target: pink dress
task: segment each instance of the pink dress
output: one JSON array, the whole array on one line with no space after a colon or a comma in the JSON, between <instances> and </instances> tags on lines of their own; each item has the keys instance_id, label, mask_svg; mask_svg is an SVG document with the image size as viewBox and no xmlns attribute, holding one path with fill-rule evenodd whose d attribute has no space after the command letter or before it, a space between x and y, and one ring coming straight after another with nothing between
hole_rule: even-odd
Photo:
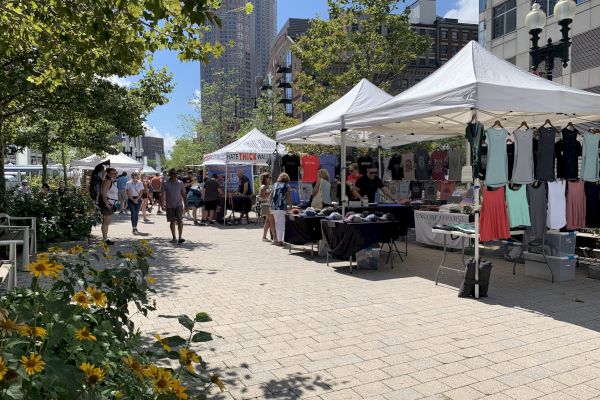
<instances>
[{"instance_id":1,"label":"pink dress","mask_svg":"<svg viewBox=\"0 0 600 400\"><path fill-rule=\"evenodd\" d=\"M483 197L480 215L480 241L483 242L500 239L506 239L510 237L510 232L508 216L506 208L505 194L505 190L504 186L500 187L495 190L489 190L486 185L483 190Z\"/></svg>"},{"instance_id":2,"label":"pink dress","mask_svg":"<svg viewBox=\"0 0 600 400\"><path fill-rule=\"evenodd\" d=\"M586 211L586 200L583 181L572 182L568 180L567 207L567 217L566 215L567 222L566 229L571 230L579 229L585 227Z\"/></svg>"}]
</instances>

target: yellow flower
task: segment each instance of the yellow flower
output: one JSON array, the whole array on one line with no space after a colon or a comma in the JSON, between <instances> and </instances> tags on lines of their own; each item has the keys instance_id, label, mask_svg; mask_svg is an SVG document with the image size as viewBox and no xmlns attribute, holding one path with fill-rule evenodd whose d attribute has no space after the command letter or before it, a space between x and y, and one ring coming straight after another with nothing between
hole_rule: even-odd
<instances>
[{"instance_id":1,"label":"yellow flower","mask_svg":"<svg viewBox=\"0 0 600 400\"><path fill-rule=\"evenodd\" d=\"M34 262L30 263L27 267L31 275L35 276L37 278L41 277L42 275L47 276L57 277L64 267L62 264L53 261L47 258L40 258L38 255L38 259Z\"/></svg>"},{"instance_id":2,"label":"yellow flower","mask_svg":"<svg viewBox=\"0 0 600 400\"><path fill-rule=\"evenodd\" d=\"M68 254L73 255L75 255L80 253L83 251L83 247L80 245L75 245L68 250Z\"/></svg>"},{"instance_id":3,"label":"yellow flower","mask_svg":"<svg viewBox=\"0 0 600 400\"><path fill-rule=\"evenodd\" d=\"M124 396L124 394L123 393L119 391L115 391L113 394L114 398L118 400L122 399Z\"/></svg>"},{"instance_id":4,"label":"yellow flower","mask_svg":"<svg viewBox=\"0 0 600 400\"><path fill-rule=\"evenodd\" d=\"M0 333L4 336L8 336L17 331L21 329L21 325L17 324L16 319L12 320L8 318L1 318L0 316Z\"/></svg>"},{"instance_id":5,"label":"yellow flower","mask_svg":"<svg viewBox=\"0 0 600 400\"><path fill-rule=\"evenodd\" d=\"M135 253L131 252L125 252L121 254L123 255L122 256L127 259L131 261L137 259L137 255Z\"/></svg>"},{"instance_id":6,"label":"yellow flower","mask_svg":"<svg viewBox=\"0 0 600 400\"><path fill-rule=\"evenodd\" d=\"M87 327L84 327L76 330L74 335L77 340L82 341L86 340L91 341L96 341L97 339L88 329Z\"/></svg>"},{"instance_id":7,"label":"yellow flower","mask_svg":"<svg viewBox=\"0 0 600 400\"><path fill-rule=\"evenodd\" d=\"M99 290L94 287L88 287L87 290L91 298L95 304L96 305L100 307L106 307L106 303L107 299L105 293Z\"/></svg>"},{"instance_id":8,"label":"yellow flower","mask_svg":"<svg viewBox=\"0 0 600 400\"><path fill-rule=\"evenodd\" d=\"M188 396L189 397L187 393L185 393L186 387L181 385L181 382L177 380L173 380L173 384L172 382L171 388L175 396L180 399L188 399Z\"/></svg>"},{"instance_id":9,"label":"yellow flower","mask_svg":"<svg viewBox=\"0 0 600 400\"><path fill-rule=\"evenodd\" d=\"M0 380L1 382L4 378L4 377L8 371L8 369L5 364L4 360L0 355Z\"/></svg>"},{"instance_id":10,"label":"yellow flower","mask_svg":"<svg viewBox=\"0 0 600 400\"><path fill-rule=\"evenodd\" d=\"M131 355L127 355L124 359L125 364L131 369L138 378L142 379L145 372L145 369L143 365L132 357Z\"/></svg>"},{"instance_id":11,"label":"yellow flower","mask_svg":"<svg viewBox=\"0 0 600 400\"><path fill-rule=\"evenodd\" d=\"M217 375L213 375L212 377L211 375L211 381L212 383L217 385L221 391L222 393L225 389L225 385L224 384Z\"/></svg>"},{"instance_id":12,"label":"yellow flower","mask_svg":"<svg viewBox=\"0 0 600 400\"><path fill-rule=\"evenodd\" d=\"M48 249L49 254L50 253L54 253L52 254L59 253L63 252L63 249L57 246L53 246Z\"/></svg>"},{"instance_id":13,"label":"yellow flower","mask_svg":"<svg viewBox=\"0 0 600 400\"><path fill-rule=\"evenodd\" d=\"M49 253L47 252L40 252L42 253L37 253L36 258L36 259L41 260L45 260L49 259Z\"/></svg>"},{"instance_id":14,"label":"yellow flower","mask_svg":"<svg viewBox=\"0 0 600 400\"><path fill-rule=\"evenodd\" d=\"M152 384L154 389L157 394L166 393L170 390L173 383L173 378L171 372L165 369L157 369L157 374L153 377Z\"/></svg>"},{"instance_id":15,"label":"yellow flower","mask_svg":"<svg viewBox=\"0 0 600 400\"><path fill-rule=\"evenodd\" d=\"M150 378L155 377L158 375L158 371L161 369L156 366L157 365L151 364L144 368L143 373L146 376Z\"/></svg>"},{"instance_id":16,"label":"yellow flower","mask_svg":"<svg viewBox=\"0 0 600 400\"><path fill-rule=\"evenodd\" d=\"M179 350L181 364L185 366L190 372L194 372L194 368L192 363L198 363L200 360L200 356L199 358L198 354L193 351L184 348Z\"/></svg>"},{"instance_id":17,"label":"yellow flower","mask_svg":"<svg viewBox=\"0 0 600 400\"><path fill-rule=\"evenodd\" d=\"M147 278L147 282L150 284L155 284L156 282L156 278L152 277L153 276L148 276Z\"/></svg>"},{"instance_id":18,"label":"yellow flower","mask_svg":"<svg viewBox=\"0 0 600 400\"><path fill-rule=\"evenodd\" d=\"M90 304L91 300L88 295L85 291L79 291L74 294L74 295L72 299L74 302L83 308L88 308Z\"/></svg>"},{"instance_id":19,"label":"yellow flower","mask_svg":"<svg viewBox=\"0 0 600 400\"><path fill-rule=\"evenodd\" d=\"M103 380L104 378L104 369L97 367L93 364L87 363L83 363L80 365L80 369L84 372L88 384L93 385Z\"/></svg>"},{"instance_id":20,"label":"yellow flower","mask_svg":"<svg viewBox=\"0 0 600 400\"><path fill-rule=\"evenodd\" d=\"M32 337L37 337L43 339L47 334L47 330L41 327L23 325L18 328L18 329L20 333L22 336Z\"/></svg>"},{"instance_id":21,"label":"yellow flower","mask_svg":"<svg viewBox=\"0 0 600 400\"><path fill-rule=\"evenodd\" d=\"M154 336L158 342L162 345L163 349L167 351L171 351L172 349L168 344L167 339L165 338L160 338L162 337L158 334L157 334Z\"/></svg>"},{"instance_id":22,"label":"yellow flower","mask_svg":"<svg viewBox=\"0 0 600 400\"><path fill-rule=\"evenodd\" d=\"M109 253L110 251L110 249L108 245L103 241L100 242L100 246L104 251L105 253Z\"/></svg>"},{"instance_id":23,"label":"yellow flower","mask_svg":"<svg viewBox=\"0 0 600 400\"><path fill-rule=\"evenodd\" d=\"M32 352L29 356L23 355L21 358L21 363L23 368L28 375L33 375L44 370L45 362L42 360L41 355Z\"/></svg>"},{"instance_id":24,"label":"yellow flower","mask_svg":"<svg viewBox=\"0 0 600 400\"><path fill-rule=\"evenodd\" d=\"M143 250L144 250L150 255L154 254L155 250L150 246L148 240L142 239L141 241L140 239L140 244Z\"/></svg>"}]
</instances>

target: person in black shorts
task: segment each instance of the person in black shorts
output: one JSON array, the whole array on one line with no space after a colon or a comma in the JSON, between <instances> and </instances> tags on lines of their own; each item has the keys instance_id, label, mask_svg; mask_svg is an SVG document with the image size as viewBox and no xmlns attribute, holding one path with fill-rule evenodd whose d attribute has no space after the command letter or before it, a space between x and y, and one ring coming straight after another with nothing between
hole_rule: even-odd
<instances>
[{"instance_id":1,"label":"person in black shorts","mask_svg":"<svg viewBox=\"0 0 600 400\"><path fill-rule=\"evenodd\" d=\"M213 176L205 182L202 192L202 197L204 202L204 206L202 218L202 223L209 223L214 224L215 213L217 209L219 196L223 196L223 192L218 183L216 174L213 174Z\"/></svg>"}]
</instances>

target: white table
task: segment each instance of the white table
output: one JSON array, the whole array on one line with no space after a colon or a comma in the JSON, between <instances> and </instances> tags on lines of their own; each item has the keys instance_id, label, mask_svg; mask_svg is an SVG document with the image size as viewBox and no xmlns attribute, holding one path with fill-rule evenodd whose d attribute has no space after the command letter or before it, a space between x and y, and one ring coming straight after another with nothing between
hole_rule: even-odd
<instances>
[{"instance_id":1,"label":"white table","mask_svg":"<svg viewBox=\"0 0 600 400\"><path fill-rule=\"evenodd\" d=\"M415 211L414 214L416 241L423 244L437 246L445 246L456 249L460 249L462 245L461 239L450 239L433 231L433 227L436 225L463 224L469 223L469 215L460 213L443 213L435 211Z\"/></svg>"}]
</instances>

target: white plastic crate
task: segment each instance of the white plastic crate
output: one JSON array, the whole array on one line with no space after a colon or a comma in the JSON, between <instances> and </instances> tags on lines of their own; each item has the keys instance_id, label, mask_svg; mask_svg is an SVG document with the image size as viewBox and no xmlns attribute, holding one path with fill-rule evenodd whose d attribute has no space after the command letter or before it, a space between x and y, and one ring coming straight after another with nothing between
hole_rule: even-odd
<instances>
[{"instance_id":1,"label":"white plastic crate","mask_svg":"<svg viewBox=\"0 0 600 400\"><path fill-rule=\"evenodd\" d=\"M366 269L377 270L379 267L380 258L381 250L380 248L368 248L360 251L356 253L356 264L359 269Z\"/></svg>"},{"instance_id":2,"label":"white plastic crate","mask_svg":"<svg viewBox=\"0 0 600 400\"><path fill-rule=\"evenodd\" d=\"M572 255L566 256L554 256L537 254L528 252L524 252L523 255L525 259L525 274L529 276L551 280L553 274L554 280L556 282L566 281L575 279L575 275L577 256ZM550 269L553 271L551 275Z\"/></svg>"}]
</instances>

